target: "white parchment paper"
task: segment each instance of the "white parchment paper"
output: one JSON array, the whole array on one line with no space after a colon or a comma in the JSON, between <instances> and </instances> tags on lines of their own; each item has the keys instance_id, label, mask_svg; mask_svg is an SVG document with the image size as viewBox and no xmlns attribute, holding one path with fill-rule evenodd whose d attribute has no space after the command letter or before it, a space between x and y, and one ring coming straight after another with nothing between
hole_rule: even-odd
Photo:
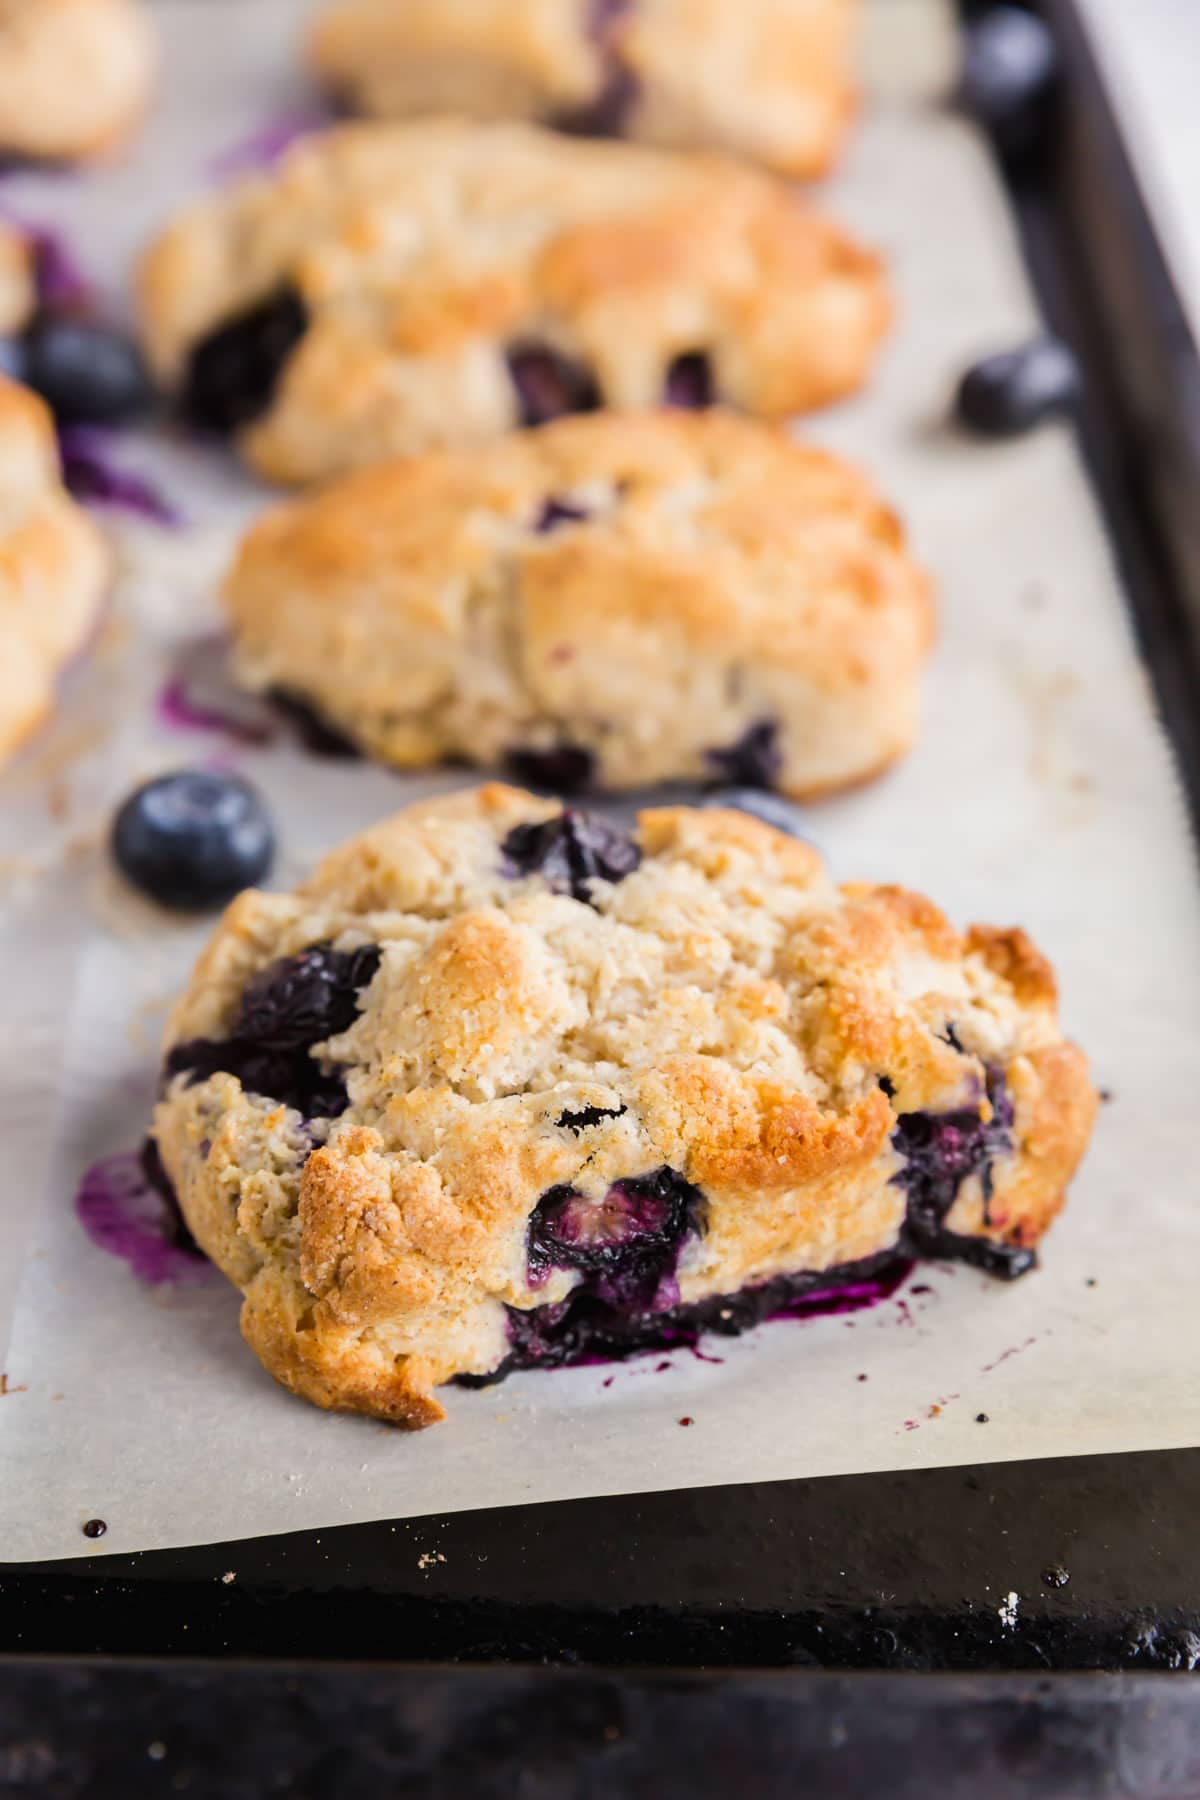
<instances>
[{"instance_id":1,"label":"white parchment paper","mask_svg":"<svg viewBox=\"0 0 1200 1800\"><path fill-rule=\"evenodd\" d=\"M181 535L121 527L122 578L111 623L51 730L0 784L5 1127L0 1208L0 1346L8 1391L0 1400L0 1560L139 1549L362 1520L613 1492L973 1461L1188 1445L1200 1440L1200 1208L1193 1143L1200 1050L1200 925L1185 815L1096 514L1070 436L1055 430L999 447L965 442L941 423L955 378L972 356L1025 336L1035 323L1004 203L980 142L941 103L953 53L948 7L939 0L877 0L871 26L872 95L857 142L828 199L891 258L903 316L870 395L812 423L810 435L864 459L897 502L940 584L943 620L921 747L885 782L812 813L812 827L840 876L898 880L929 891L957 918L1024 923L1059 965L1067 1026L1089 1049L1111 1101L1040 1271L1011 1288L959 1266L921 1270L915 1289L857 1316L768 1325L745 1339L621 1366L518 1376L486 1392L447 1391L448 1423L415 1437L307 1408L274 1386L239 1340L236 1294L216 1275L185 1287L149 1289L85 1238L72 1213L79 1172L101 1154L136 1143L144 1125L163 1011L208 929L159 918L119 890L98 847L106 805L136 776L217 754L242 766L270 797L285 849L277 880L288 882L326 846L432 784L155 723L153 702L167 666L213 626L212 585L233 530L260 498L228 461L185 445L133 443L125 459L152 465L195 524ZM115 293L133 248L178 197L203 183L213 156L280 109L307 103L286 55L302 10L288 0L175 0L159 9L169 43L164 96L136 158L84 177L7 182L5 200L61 224ZM109 1522L104 1539L85 1544L79 1525L93 1515Z\"/></svg>"}]
</instances>

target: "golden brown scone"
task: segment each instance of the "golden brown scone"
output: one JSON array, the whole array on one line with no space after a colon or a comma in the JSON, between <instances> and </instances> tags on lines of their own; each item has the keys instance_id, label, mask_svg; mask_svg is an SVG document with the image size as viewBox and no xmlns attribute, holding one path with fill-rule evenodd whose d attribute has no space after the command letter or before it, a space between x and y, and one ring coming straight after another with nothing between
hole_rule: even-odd
<instances>
[{"instance_id":1,"label":"golden brown scone","mask_svg":"<svg viewBox=\"0 0 1200 1800\"><path fill-rule=\"evenodd\" d=\"M284 691L369 754L404 767L456 759L538 773L551 786L626 788L673 780L760 782L803 797L868 778L909 747L917 725L920 674L932 634L929 583L907 554L900 525L856 468L792 441L778 428L715 411L574 417L476 449L378 465L270 512L247 536L226 587L240 675L250 688Z\"/></svg>"},{"instance_id":2,"label":"golden brown scone","mask_svg":"<svg viewBox=\"0 0 1200 1800\"><path fill-rule=\"evenodd\" d=\"M398 118L442 109L478 118L523 118L679 148L718 148L762 162L787 175L810 177L825 172L841 145L854 106L853 58L860 9L854 0L462 0L330 0L310 35L314 70L344 103L376 117Z\"/></svg>"},{"instance_id":3,"label":"golden brown scone","mask_svg":"<svg viewBox=\"0 0 1200 1800\"><path fill-rule=\"evenodd\" d=\"M0 760L7 756L39 724L51 705L55 683L61 668L84 644L98 616L109 574L109 556L102 537L85 513L63 489L52 419L43 402L30 391L0 376Z\"/></svg>"},{"instance_id":4,"label":"golden brown scone","mask_svg":"<svg viewBox=\"0 0 1200 1800\"><path fill-rule=\"evenodd\" d=\"M335 851L295 894L244 893L227 912L173 1015L154 1137L192 1233L244 1296L243 1332L271 1373L307 1399L416 1427L441 1418L437 1384L675 1341L699 1329L738 1330L806 1291L877 1275L903 1255L959 1256L1016 1275L1057 1211L1090 1132L1095 1102L1082 1054L1060 1036L1051 970L1020 931L958 934L928 900L895 887L834 887L812 847L739 812L677 808L643 813L635 836L508 787L487 786L405 811Z\"/></svg>"},{"instance_id":5,"label":"golden brown scone","mask_svg":"<svg viewBox=\"0 0 1200 1800\"><path fill-rule=\"evenodd\" d=\"M569 411L725 401L746 412L777 418L831 401L862 382L889 317L880 263L773 177L723 159L568 139L531 127L442 120L406 125L349 125L304 139L270 173L245 179L186 211L150 250L140 274L144 334L151 362L197 423L236 432L242 451L263 475L286 482L309 482L392 455L465 445Z\"/></svg>"},{"instance_id":6,"label":"golden brown scone","mask_svg":"<svg viewBox=\"0 0 1200 1800\"><path fill-rule=\"evenodd\" d=\"M0 218L0 338L14 336L23 331L32 319L37 301L36 265L33 245L29 237Z\"/></svg>"},{"instance_id":7,"label":"golden brown scone","mask_svg":"<svg viewBox=\"0 0 1200 1800\"><path fill-rule=\"evenodd\" d=\"M105 149L132 130L147 105L154 71L154 35L142 0L0 0L0 151L32 158L63 159L85 156Z\"/></svg>"}]
</instances>

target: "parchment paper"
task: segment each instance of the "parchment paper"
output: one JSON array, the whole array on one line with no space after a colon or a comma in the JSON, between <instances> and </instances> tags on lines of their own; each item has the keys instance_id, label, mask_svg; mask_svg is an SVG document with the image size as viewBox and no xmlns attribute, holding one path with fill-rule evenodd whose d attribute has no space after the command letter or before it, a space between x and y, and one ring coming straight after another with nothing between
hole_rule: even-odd
<instances>
[{"instance_id":1,"label":"parchment paper","mask_svg":"<svg viewBox=\"0 0 1200 1800\"><path fill-rule=\"evenodd\" d=\"M999 447L963 441L941 424L954 379L974 355L1025 337L1036 323L1001 195L980 142L940 102L952 58L949 13L942 0L878 0L871 19L872 96L848 167L827 196L892 259L903 319L870 395L810 424L810 435L863 458L894 497L941 585L942 627L921 747L890 779L810 815L838 876L899 880L929 891L957 918L1025 923L1059 965L1068 1027L1090 1050L1106 1104L1090 1156L1036 1274L1010 1287L958 1266L923 1269L908 1293L858 1316L769 1325L742 1340L616 1367L519 1376L483 1393L447 1390L448 1423L416 1437L307 1408L274 1386L239 1340L236 1295L219 1277L153 1290L87 1241L72 1212L79 1172L99 1155L135 1143L144 1125L163 1010L209 928L164 921L120 891L96 846L107 803L137 775L218 755L245 768L275 806L285 853L276 878L286 884L326 846L428 786L360 766L319 762L282 743L258 750L154 722L153 699L178 645L212 629L211 588L233 528L257 503L251 485L217 454L177 445L131 446L196 523L182 535L122 527L123 576L112 621L51 731L3 782L5 1182L0 1187L0 1329L11 1322L0 1411L0 1560L140 1549L360 1520L615 1492L973 1461L1188 1445L1199 1440L1200 1213L1193 1151L1200 1048L1200 964L1194 866L1176 781L1072 439L1059 429ZM5 199L68 226L92 267L115 288L130 252L177 196L201 184L212 156L281 108L306 104L285 57L301 8L268 0L178 0L160 9L169 47L165 97L135 160L80 178L6 183ZM94 1515L109 1523L105 1538L87 1544L79 1526Z\"/></svg>"}]
</instances>

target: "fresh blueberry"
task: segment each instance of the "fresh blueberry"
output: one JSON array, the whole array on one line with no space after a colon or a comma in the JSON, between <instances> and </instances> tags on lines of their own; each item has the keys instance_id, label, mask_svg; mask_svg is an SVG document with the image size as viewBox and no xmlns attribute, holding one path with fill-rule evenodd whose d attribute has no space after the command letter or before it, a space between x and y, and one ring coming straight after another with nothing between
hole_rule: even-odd
<instances>
[{"instance_id":1,"label":"fresh blueberry","mask_svg":"<svg viewBox=\"0 0 1200 1800\"><path fill-rule=\"evenodd\" d=\"M223 905L242 889L261 880L271 866L275 848L273 826L261 799L249 785L239 778L200 771L184 771L155 779L131 793L116 814L111 839L114 857L123 874L139 890L166 907L194 910Z\"/></svg>"},{"instance_id":2,"label":"fresh blueberry","mask_svg":"<svg viewBox=\"0 0 1200 1800\"><path fill-rule=\"evenodd\" d=\"M519 344L510 348L507 356L508 366L519 401L522 425L533 427L564 415L597 410L601 404L601 397L594 379L585 367L547 346L539 344Z\"/></svg>"},{"instance_id":3,"label":"fresh blueberry","mask_svg":"<svg viewBox=\"0 0 1200 1800\"><path fill-rule=\"evenodd\" d=\"M794 837L812 841L804 827L804 818L799 808L782 797L758 788L732 787L715 789L707 795L702 803L704 807L728 807L747 813L778 830Z\"/></svg>"},{"instance_id":4,"label":"fresh blueberry","mask_svg":"<svg viewBox=\"0 0 1200 1800\"><path fill-rule=\"evenodd\" d=\"M46 400L59 422L103 424L122 422L149 409L154 393L140 353L130 340L107 327L84 320L42 314L26 333L23 349L23 380Z\"/></svg>"},{"instance_id":5,"label":"fresh blueberry","mask_svg":"<svg viewBox=\"0 0 1200 1800\"><path fill-rule=\"evenodd\" d=\"M597 880L617 882L633 872L641 863L641 851L635 841L600 817L568 808L545 822L516 825L507 835L502 846L505 872L513 878L538 873L555 892L568 894L584 903L591 904L591 884Z\"/></svg>"},{"instance_id":6,"label":"fresh blueberry","mask_svg":"<svg viewBox=\"0 0 1200 1800\"><path fill-rule=\"evenodd\" d=\"M551 494L544 502L534 528L540 534L550 534L560 525L584 522L590 518L589 510L577 502L562 499Z\"/></svg>"},{"instance_id":7,"label":"fresh blueberry","mask_svg":"<svg viewBox=\"0 0 1200 1800\"><path fill-rule=\"evenodd\" d=\"M697 351L682 354L674 359L667 371L664 394L665 404L673 407L697 410L712 406L715 398L714 385L710 361L704 352Z\"/></svg>"},{"instance_id":8,"label":"fresh blueberry","mask_svg":"<svg viewBox=\"0 0 1200 1800\"><path fill-rule=\"evenodd\" d=\"M563 795L578 794L592 786L595 773L595 758L588 748L564 741L545 748L515 746L505 756L506 765L514 777L530 786Z\"/></svg>"},{"instance_id":9,"label":"fresh blueberry","mask_svg":"<svg viewBox=\"0 0 1200 1800\"><path fill-rule=\"evenodd\" d=\"M1017 349L992 355L975 364L963 377L957 393L956 412L961 422L981 435L1000 437L1025 433L1050 416L1067 412L1076 400L1081 386L1078 365L1069 347L1054 338L1041 338Z\"/></svg>"},{"instance_id":10,"label":"fresh blueberry","mask_svg":"<svg viewBox=\"0 0 1200 1800\"><path fill-rule=\"evenodd\" d=\"M229 435L265 412L271 404L285 364L309 326L308 312L300 295L289 286L216 329L193 348L189 361L181 403L185 416L199 428Z\"/></svg>"},{"instance_id":11,"label":"fresh blueberry","mask_svg":"<svg viewBox=\"0 0 1200 1800\"><path fill-rule=\"evenodd\" d=\"M773 720L762 720L753 725L732 745L711 749L704 753L715 780L732 786L769 789L774 786L782 765L782 754L777 743L778 729Z\"/></svg>"},{"instance_id":12,"label":"fresh blueberry","mask_svg":"<svg viewBox=\"0 0 1200 1800\"><path fill-rule=\"evenodd\" d=\"M968 109L995 134L1003 149L1019 149L1035 135L1040 104L1054 80L1058 61L1052 32L1040 18L1016 5L995 5L966 28L959 93Z\"/></svg>"}]
</instances>

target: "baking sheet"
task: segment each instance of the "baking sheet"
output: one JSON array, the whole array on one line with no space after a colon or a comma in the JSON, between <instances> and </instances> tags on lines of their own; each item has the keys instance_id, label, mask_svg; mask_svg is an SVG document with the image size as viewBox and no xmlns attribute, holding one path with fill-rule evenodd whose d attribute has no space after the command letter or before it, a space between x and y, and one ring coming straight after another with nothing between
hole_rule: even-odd
<instances>
[{"instance_id":1,"label":"baking sheet","mask_svg":"<svg viewBox=\"0 0 1200 1800\"><path fill-rule=\"evenodd\" d=\"M0 1561L141 1549L397 1516L648 1489L1017 1458L1184 1446L1200 1441L1200 1387L1193 1374L1200 1314L1200 1220L1193 1150L1194 1074L1200 1063L1200 943L1193 857L1177 783L1078 456L1065 431L993 447L964 441L942 423L955 378L975 355L1026 337L1036 322L1002 194L977 137L943 105L954 41L943 0L876 0L870 26L871 100L848 165L828 196L892 261L903 315L870 394L809 424L809 436L864 459L900 507L941 588L942 636L928 688L928 727L915 755L881 784L811 812L812 828L839 876L898 880L930 891L954 918L1024 923L1059 965L1067 1026L1091 1051L1098 1083L1109 1092L1090 1156L1036 1274L1009 1287L962 1267L926 1267L894 1300L853 1316L771 1324L744 1339L618 1366L516 1376L485 1392L445 1390L449 1422L417 1436L309 1409L274 1386L239 1340L236 1294L217 1277L152 1289L86 1239L72 1212L80 1172L100 1155L135 1144L145 1121L163 1012L209 928L164 920L120 891L97 847L107 805L137 776L216 755L261 783L278 815L286 884L333 841L433 786L358 765L319 762L282 743L254 749L155 717L164 673L216 627L211 588L233 532L259 499L228 461L185 444L126 445L193 521L186 532L119 527L123 574L111 623L53 727L0 785L0 935L7 1030L0 1060L10 1180L0 1190L0 1338L7 1391L0 1399ZM135 159L83 177L7 181L3 200L60 225L114 294L130 253L177 196L202 184L214 158L265 121L310 104L284 53L302 10L287 0L241 0L235 39L214 0L174 0L158 9L169 41L165 96ZM79 1535L91 1517L108 1522L100 1541Z\"/></svg>"}]
</instances>

